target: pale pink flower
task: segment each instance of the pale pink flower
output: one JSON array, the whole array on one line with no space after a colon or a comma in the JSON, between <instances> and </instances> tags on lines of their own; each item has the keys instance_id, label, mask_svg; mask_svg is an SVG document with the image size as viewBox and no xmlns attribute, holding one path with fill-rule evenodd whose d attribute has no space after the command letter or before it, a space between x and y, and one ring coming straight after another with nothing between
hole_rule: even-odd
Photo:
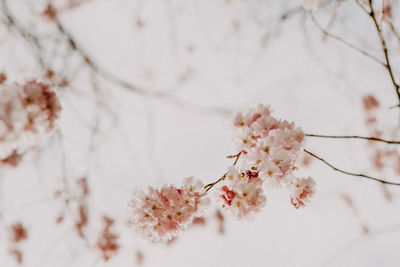
<instances>
[{"instance_id":1,"label":"pale pink flower","mask_svg":"<svg viewBox=\"0 0 400 267\"><path fill-rule=\"evenodd\" d=\"M61 108L55 93L45 84L32 80L22 84L15 83L13 84L7 84L3 83L0 87L0 160L5 163L9 157L16 154L20 156L32 147L36 145L46 137L54 127L54 121L58 118Z\"/></svg>"},{"instance_id":2,"label":"pale pink flower","mask_svg":"<svg viewBox=\"0 0 400 267\"><path fill-rule=\"evenodd\" d=\"M267 161L264 161L260 169L260 176L264 181L268 187L279 187L282 182L284 181L283 176L284 176L280 168L276 165L270 160L265 160Z\"/></svg>"},{"instance_id":3,"label":"pale pink flower","mask_svg":"<svg viewBox=\"0 0 400 267\"><path fill-rule=\"evenodd\" d=\"M291 202L293 206L297 209L305 206L305 203L309 202L310 198L314 195L315 191L315 181L310 177L306 178L294 178L290 184L288 185L288 189L290 192Z\"/></svg>"},{"instance_id":4,"label":"pale pink flower","mask_svg":"<svg viewBox=\"0 0 400 267\"><path fill-rule=\"evenodd\" d=\"M279 124L279 128L272 131L268 135L265 140L264 146L277 147L281 147L282 149L294 151L292 152L297 153L301 148L304 137L304 135L301 129L295 127L293 123L289 123L286 121L281 121Z\"/></svg>"},{"instance_id":5,"label":"pale pink flower","mask_svg":"<svg viewBox=\"0 0 400 267\"><path fill-rule=\"evenodd\" d=\"M130 222L136 231L146 238L154 241L161 240L170 240L176 236L192 222L193 218L201 215L202 209L209 203L208 199L205 195L204 186L202 182L191 177L184 179L184 184L181 188L177 188L173 185L165 186L160 189L149 187L144 189L140 189L136 191L133 198L129 204L131 217Z\"/></svg>"},{"instance_id":6,"label":"pale pink flower","mask_svg":"<svg viewBox=\"0 0 400 267\"><path fill-rule=\"evenodd\" d=\"M237 219L244 219L242 218L250 219L265 205L266 199L262 189L263 181L260 179L258 171L246 170L241 174L238 169L233 166L228 168L224 181L224 185L218 188L217 195L221 201L225 209L230 211Z\"/></svg>"},{"instance_id":7,"label":"pale pink flower","mask_svg":"<svg viewBox=\"0 0 400 267\"><path fill-rule=\"evenodd\" d=\"M268 157L264 151L259 149L253 149L255 150L251 150L247 153L242 155L241 158L240 167L241 165L242 169L260 170L260 166L267 160L268 160Z\"/></svg>"},{"instance_id":8,"label":"pale pink flower","mask_svg":"<svg viewBox=\"0 0 400 267\"><path fill-rule=\"evenodd\" d=\"M247 181L239 181L236 183L228 185L230 186L225 185L219 188L218 192L223 203L223 207L227 210L232 213L235 218L240 219L252 219L257 212L266 205L266 197L263 193L262 185L258 183L255 183Z\"/></svg>"},{"instance_id":9,"label":"pale pink flower","mask_svg":"<svg viewBox=\"0 0 400 267\"><path fill-rule=\"evenodd\" d=\"M246 127L241 127L243 128L239 128L234 131L233 139L237 149L240 151L247 151L256 146L256 140L252 134L252 130Z\"/></svg>"},{"instance_id":10,"label":"pale pink flower","mask_svg":"<svg viewBox=\"0 0 400 267\"><path fill-rule=\"evenodd\" d=\"M237 148L241 155L238 163L239 169L236 168L228 170L227 176L236 178L231 180L225 187L221 188L220 196L228 207L234 204L231 204L238 199L237 194L236 185L243 183L261 184L265 183L267 187L276 187L281 188L292 183L295 178L292 173L297 169L295 163L302 149L304 137L303 131L292 122L284 120L278 120L272 116L269 107L261 104L244 115L240 113L234 118L233 138ZM293 201L297 201L297 205L301 206L305 199L295 197Z\"/></svg>"},{"instance_id":11,"label":"pale pink flower","mask_svg":"<svg viewBox=\"0 0 400 267\"><path fill-rule=\"evenodd\" d=\"M238 171L235 166L229 166L227 172L225 176L225 180L228 182L234 183L240 180L241 178L242 180L241 175Z\"/></svg>"},{"instance_id":12,"label":"pale pink flower","mask_svg":"<svg viewBox=\"0 0 400 267\"><path fill-rule=\"evenodd\" d=\"M255 133L255 135L263 137L268 135L269 131L278 128L279 124L279 123L276 119L271 116L262 116L252 124L252 127Z\"/></svg>"},{"instance_id":13,"label":"pale pink flower","mask_svg":"<svg viewBox=\"0 0 400 267\"><path fill-rule=\"evenodd\" d=\"M241 175L242 179L248 182L254 183L258 183L258 184L262 185L264 181L261 178L258 170L245 170Z\"/></svg>"},{"instance_id":14,"label":"pale pink flower","mask_svg":"<svg viewBox=\"0 0 400 267\"><path fill-rule=\"evenodd\" d=\"M270 116L271 112L270 106L266 106L260 103L261 104L258 104L254 112L254 113L259 114L260 114L265 117Z\"/></svg>"},{"instance_id":15,"label":"pale pink flower","mask_svg":"<svg viewBox=\"0 0 400 267\"><path fill-rule=\"evenodd\" d=\"M281 170L284 175L289 172L293 170L294 167L293 164L296 158L296 154L295 154L290 151L283 149L279 147L273 147L271 150L270 160Z\"/></svg>"},{"instance_id":16,"label":"pale pink flower","mask_svg":"<svg viewBox=\"0 0 400 267\"><path fill-rule=\"evenodd\" d=\"M236 113L238 114L234 117L233 124L234 127L242 127L249 126L249 125L251 122L251 117L249 115L243 116L243 114L241 113Z\"/></svg>"}]
</instances>

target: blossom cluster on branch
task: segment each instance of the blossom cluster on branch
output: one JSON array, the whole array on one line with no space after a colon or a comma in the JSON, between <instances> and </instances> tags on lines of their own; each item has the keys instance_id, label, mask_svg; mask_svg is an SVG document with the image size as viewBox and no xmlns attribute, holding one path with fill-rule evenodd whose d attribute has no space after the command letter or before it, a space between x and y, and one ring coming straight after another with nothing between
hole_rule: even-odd
<instances>
[{"instance_id":1,"label":"blossom cluster on branch","mask_svg":"<svg viewBox=\"0 0 400 267\"><path fill-rule=\"evenodd\" d=\"M160 240L169 240L178 235L180 231L190 225L195 217L201 215L203 208L209 204L210 200L205 195L204 186L201 181L192 177L184 178L184 185L178 188L173 185L165 186L160 189L151 187L143 188L138 189L135 193L134 198L129 204L131 216L130 221L137 231L145 237L155 241Z\"/></svg>"},{"instance_id":2,"label":"blossom cluster on branch","mask_svg":"<svg viewBox=\"0 0 400 267\"><path fill-rule=\"evenodd\" d=\"M202 182L191 177L185 179L182 187L178 188L173 185L165 186L160 189L152 187L136 190L133 200L129 203L130 211L130 222L136 231L143 236L152 240L170 240L191 223L194 217L199 216L210 201L206 195L208 191L216 185L220 184L216 192L217 198L222 202L222 206L238 219L251 219L260 209L266 205L266 197L264 193L264 187L286 188L289 192L291 204L296 208L304 207L313 195L315 191L315 181L311 178L298 178L293 173L298 168L294 165L301 151L304 135L301 129L285 120L278 120L272 116L269 107L261 104L244 115L238 112L233 121L233 137L238 153L228 158L235 158L235 162L220 179L204 187Z\"/></svg>"},{"instance_id":3,"label":"blossom cluster on branch","mask_svg":"<svg viewBox=\"0 0 400 267\"><path fill-rule=\"evenodd\" d=\"M10 84L3 83L0 87L0 159L1 163L16 166L22 156L27 150L36 145L46 137L55 126L55 121L59 116L61 108L59 101L56 95L47 84L34 80L30 80L23 84L16 83Z\"/></svg>"},{"instance_id":4,"label":"blossom cluster on branch","mask_svg":"<svg viewBox=\"0 0 400 267\"><path fill-rule=\"evenodd\" d=\"M296 178L293 173L297 168L294 164L301 151L304 135L301 129L285 120L278 120L272 116L269 107L260 104L257 108L251 110L246 114L238 113L234 119L233 124L233 137L237 150L241 152L236 156L240 157L238 167L234 166L229 168L226 176L225 183L220 189L224 207L234 213L236 218L251 218L254 213L266 204L266 198L263 194L263 184L267 187L286 188L290 191L291 201L293 205L297 208L304 206L314 192L314 181L310 178Z\"/></svg>"}]
</instances>

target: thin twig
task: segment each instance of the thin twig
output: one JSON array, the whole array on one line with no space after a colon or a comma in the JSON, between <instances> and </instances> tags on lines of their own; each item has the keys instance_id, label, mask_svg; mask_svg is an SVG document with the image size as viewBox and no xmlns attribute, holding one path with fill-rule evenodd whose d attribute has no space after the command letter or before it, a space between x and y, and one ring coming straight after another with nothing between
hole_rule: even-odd
<instances>
[{"instance_id":1,"label":"thin twig","mask_svg":"<svg viewBox=\"0 0 400 267\"><path fill-rule=\"evenodd\" d=\"M381 65L386 67L386 64L378 58L374 56L362 49L351 43L350 43L341 37L331 33L326 30L320 25L312 14L313 13L309 13L312 20L317 27L324 35L336 40L345 45L360 53L369 58L375 61Z\"/></svg>"},{"instance_id":2,"label":"thin twig","mask_svg":"<svg viewBox=\"0 0 400 267\"><path fill-rule=\"evenodd\" d=\"M305 134L305 136L309 137L326 138L345 139L361 139L371 141L381 142L389 144L400 144L400 141L390 140L383 139L374 137L367 137L354 135L350 136L341 135L335 136L337 135L328 135L310 134Z\"/></svg>"},{"instance_id":3,"label":"thin twig","mask_svg":"<svg viewBox=\"0 0 400 267\"><path fill-rule=\"evenodd\" d=\"M145 90L133 85L116 77L98 66L85 50L78 44L72 35L64 26L61 21L57 18L55 18L54 22L60 34L66 38L71 49L77 52L82 58L89 67L96 73L102 75L102 77L119 85L124 88L139 94L146 95L150 93Z\"/></svg>"},{"instance_id":4,"label":"thin twig","mask_svg":"<svg viewBox=\"0 0 400 267\"><path fill-rule=\"evenodd\" d=\"M42 52L43 49L40 42L38 37L31 33L25 28L20 24L11 12L8 6L8 4L6 0L1 0L1 4L0 9L4 16L6 21L5 20L6 25L10 26L10 28L15 29L18 34L25 40L26 40L28 44L32 46L32 50L34 50L34 55L36 58L40 66L45 69L48 68L48 67L43 58Z\"/></svg>"},{"instance_id":5,"label":"thin twig","mask_svg":"<svg viewBox=\"0 0 400 267\"><path fill-rule=\"evenodd\" d=\"M332 28L333 24L334 24L337 13L338 10L343 3L343 1L338 1L335 5L331 15L329 19L329 21L326 27L326 31L327 31ZM325 35L323 38L323 40L325 40L327 36Z\"/></svg>"},{"instance_id":6,"label":"thin twig","mask_svg":"<svg viewBox=\"0 0 400 267\"><path fill-rule=\"evenodd\" d=\"M355 0L357 4L358 5L359 5L362 10L367 14L369 14L369 12L366 8L359 0Z\"/></svg>"},{"instance_id":7,"label":"thin twig","mask_svg":"<svg viewBox=\"0 0 400 267\"><path fill-rule=\"evenodd\" d=\"M305 149L304 148L304 152L317 159L333 169L334 170L344 174L353 176L360 177L372 180L379 182L383 184L394 185L400 186L400 183L397 183L384 180L374 177L365 174L359 173L355 173L343 170L336 167L322 158L309 151Z\"/></svg>"},{"instance_id":8,"label":"thin twig","mask_svg":"<svg viewBox=\"0 0 400 267\"><path fill-rule=\"evenodd\" d=\"M397 39L400 44L400 34L397 30L392 22L388 20L385 20L385 21L389 26L389 27L394 35Z\"/></svg>"},{"instance_id":9,"label":"thin twig","mask_svg":"<svg viewBox=\"0 0 400 267\"><path fill-rule=\"evenodd\" d=\"M226 172L225 174L216 181L212 183L208 184L204 186L205 192L206 193L213 187L221 181L224 180L227 174ZM241 152L237 153L239 154L228 156L228 158L236 158L233 164L234 167L237 163L241 154L243 153Z\"/></svg>"},{"instance_id":10,"label":"thin twig","mask_svg":"<svg viewBox=\"0 0 400 267\"><path fill-rule=\"evenodd\" d=\"M206 193L213 187L221 181L225 179L226 175L226 172L223 176L216 181L212 183L205 186L205 190L206 188L205 193Z\"/></svg>"},{"instance_id":11,"label":"thin twig","mask_svg":"<svg viewBox=\"0 0 400 267\"><path fill-rule=\"evenodd\" d=\"M194 103L190 103L180 98L173 94L167 92L163 92L166 90L151 90L144 88L138 86L115 75L108 71L98 64L93 59L79 43L74 37L72 33L65 27L61 20L56 17L54 21L58 31L67 41L70 48L77 53L83 60L91 69L95 73L107 81L124 89L138 94L145 97L151 97L166 100L164 101L169 101L174 104L174 105L183 109L189 109L203 113L220 114L232 114L231 110L226 109L218 106L207 106L199 105Z\"/></svg>"},{"instance_id":12,"label":"thin twig","mask_svg":"<svg viewBox=\"0 0 400 267\"><path fill-rule=\"evenodd\" d=\"M396 81L393 72L390 61L389 54L386 42L381 28L375 16L375 12L374 12L372 0L368 0L369 8L370 6L370 11L368 14L373 21L379 37L381 44L382 50L384 54L386 63L384 65L390 77L392 83L394 87L399 101L399 106L400 104L400 94L399 90L400 86Z\"/></svg>"}]
</instances>

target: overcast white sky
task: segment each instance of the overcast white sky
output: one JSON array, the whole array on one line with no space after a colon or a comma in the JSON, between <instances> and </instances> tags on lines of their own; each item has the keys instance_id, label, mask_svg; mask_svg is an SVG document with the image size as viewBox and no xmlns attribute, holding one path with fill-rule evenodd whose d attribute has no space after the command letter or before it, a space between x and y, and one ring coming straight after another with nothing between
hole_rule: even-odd
<instances>
[{"instance_id":1,"label":"overcast white sky","mask_svg":"<svg viewBox=\"0 0 400 267\"><path fill-rule=\"evenodd\" d=\"M61 39L52 22L40 16L47 2L43 0L9 0L10 10L20 24L41 37L44 59L72 82L69 87L56 89L63 106L63 113L58 123L60 134L55 134L39 151L30 153L17 169L0 168L2 212L0 242L0 267L16 266L15 261L8 253L10 247L7 226L19 220L27 227L29 237L21 246L24 256L24 267L46 267L137 266L136 251L140 250L144 255L143 266L229 266L233 267L292 266L399 266L400 224L400 187L387 187L394 199L390 202L386 200L380 184L337 173L315 160L306 168L301 168L298 174L311 176L317 181L317 192L311 204L299 211L291 207L286 191L267 190L267 207L251 222L237 222L226 216L226 235L219 235L214 217L215 207L208 209L206 226L190 228L172 245L152 244L139 238L127 226L126 205L135 186L151 184L180 183L185 176L196 176L206 183L216 180L231 162L225 156L235 153L227 123L234 113L261 103L271 105L276 117L293 121L307 133L368 135L363 122L362 97L372 92L382 104L380 116L384 129L398 139L398 111L387 108L396 104L395 94L384 69L373 61L332 40L325 40L305 12L301 11L298 0L168 0L93 0L60 14L59 19L78 44L102 70L130 83L145 91L147 95L124 89L101 73L95 78L99 90L94 92L91 73L76 52L70 53L68 43ZM399 182L397 175L390 170L377 174L370 166L368 146L362 141L307 139L305 147L344 169L380 175ZM4 71L11 81L42 75L33 46L2 24L0 28L0 71ZM339 10L332 31L380 57L379 41L369 20L352 1L345 1ZM89 224L86 230L88 242L80 239L74 228L75 209L66 210L61 200L53 197L55 191L63 188L63 178L73 190L77 179L87 176L91 193L88 200ZM99 250L93 247L102 229L101 215L114 217L121 250L108 262L101 261ZM321 24L327 25L334 5L327 5L315 13ZM97 120L99 129L94 138L94 153L89 152L91 130ZM67 219L61 224L55 224L55 220L63 211ZM295 10L287 19L280 22L280 16L289 10ZM399 46L391 47L393 57L399 58ZM355 205L352 209L343 199L348 196ZM168 97L156 97L159 92L166 93ZM61 7L65 1L53 1ZM363 232L363 226L369 229L368 235Z\"/></svg>"}]
</instances>

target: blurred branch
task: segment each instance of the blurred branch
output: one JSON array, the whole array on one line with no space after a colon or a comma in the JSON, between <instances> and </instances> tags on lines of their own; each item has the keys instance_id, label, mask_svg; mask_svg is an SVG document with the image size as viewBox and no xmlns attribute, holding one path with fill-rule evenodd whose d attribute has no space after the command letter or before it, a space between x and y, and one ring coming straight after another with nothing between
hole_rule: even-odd
<instances>
[{"instance_id":1,"label":"blurred branch","mask_svg":"<svg viewBox=\"0 0 400 267\"><path fill-rule=\"evenodd\" d=\"M7 0L1 0L1 11L4 15L6 20L4 23L10 27L10 28L15 30L23 39L27 41L27 43L31 45L35 51L36 51L35 56L39 63L42 68L47 69L47 67L44 61L42 54L42 47L40 43L38 38L25 29L16 19L11 12L8 6Z\"/></svg>"},{"instance_id":2,"label":"blurred branch","mask_svg":"<svg viewBox=\"0 0 400 267\"><path fill-rule=\"evenodd\" d=\"M310 137L325 138L344 139L361 139L371 141L381 142L389 144L400 144L400 141L390 140L383 139L374 137L368 137L352 135L353 136L337 135L339 136L333 135L328 135L310 134L305 134L305 136Z\"/></svg>"},{"instance_id":3,"label":"blurred branch","mask_svg":"<svg viewBox=\"0 0 400 267\"><path fill-rule=\"evenodd\" d=\"M383 66L386 66L385 62L382 61L378 58L373 55L372 55L359 47L347 41L341 37L331 33L321 26L315 18L312 13L309 13L312 20L317 27L324 35L341 43L356 51L373 60Z\"/></svg>"},{"instance_id":4,"label":"blurred branch","mask_svg":"<svg viewBox=\"0 0 400 267\"><path fill-rule=\"evenodd\" d=\"M394 25L391 21L385 21L389 26L392 32L397 39L397 40L400 44L400 34L397 30Z\"/></svg>"},{"instance_id":5,"label":"blurred branch","mask_svg":"<svg viewBox=\"0 0 400 267\"><path fill-rule=\"evenodd\" d=\"M72 34L67 30L59 19L56 16L54 20L60 34L61 34L66 38L71 49L79 54L87 65L91 68L92 71L108 81L125 89L132 92L139 94L143 96L154 97L170 101L177 106L181 108L188 109L195 111L199 111L203 113L212 113L229 114L233 112L228 109L217 106L205 106L187 102L179 98L172 94L163 92L162 91L146 90L135 85L118 77L107 71L94 62L94 61L84 49L80 45L74 38Z\"/></svg>"},{"instance_id":6,"label":"blurred branch","mask_svg":"<svg viewBox=\"0 0 400 267\"><path fill-rule=\"evenodd\" d=\"M268 41L273 37L277 35L285 24L287 22L296 15L304 11L303 7L299 6L299 7L288 10L281 14L279 16L276 21L267 24L273 29L263 34L261 40L264 47Z\"/></svg>"},{"instance_id":7,"label":"blurred branch","mask_svg":"<svg viewBox=\"0 0 400 267\"><path fill-rule=\"evenodd\" d=\"M108 72L103 69L97 64L95 64L93 60L83 48L76 41L71 33L67 30L59 19L55 16L54 20L56 27L60 34L66 38L71 49L77 52L81 56L83 60L95 73L99 74L106 79L115 83L119 85L124 88L139 94L144 95L150 93L143 89L133 85L116 77L112 74Z\"/></svg>"},{"instance_id":8,"label":"blurred branch","mask_svg":"<svg viewBox=\"0 0 400 267\"><path fill-rule=\"evenodd\" d=\"M396 81L393 72L392 67L390 61L389 54L385 38L384 38L382 30L376 18L374 9L373 8L373 4L372 0L368 0L369 8L370 6L370 11L368 14L373 21L377 32L381 43L381 47L385 57L385 66L395 89L397 97L398 97L399 105L400 107L400 94L399 90L400 86Z\"/></svg>"},{"instance_id":9,"label":"blurred branch","mask_svg":"<svg viewBox=\"0 0 400 267\"><path fill-rule=\"evenodd\" d=\"M400 183L397 183L384 180L370 176L365 174L359 173L355 173L343 170L336 167L322 158L309 151L305 149L304 148L304 152L317 159L325 164L331 168L336 171L344 174L368 179L379 182L383 184L394 185L400 186Z\"/></svg>"},{"instance_id":10,"label":"blurred branch","mask_svg":"<svg viewBox=\"0 0 400 267\"><path fill-rule=\"evenodd\" d=\"M390 77L392 83L395 89L396 93L399 103L396 107L400 107L400 91L399 93L400 86L398 82L396 82L390 60L388 48L387 43L383 35L382 28L377 20L375 11L373 7L373 0L368 0L368 4L369 10L359 0L355 0L356 4L370 17L374 24L376 30L378 34L381 46L381 48L385 58L385 61L383 62L375 57L364 53L363 50L359 50L354 47L351 48L355 49L378 62L385 67ZM391 30L400 41L399 36L397 32L392 23L388 22L389 26L390 26ZM316 23L317 27L324 31L324 29L316 22L315 18L311 15L312 19ZM332 37L339 40L341 38L333 35ZM340 41L344 41L343 39Z\"/></svg>"}]
</instances>

